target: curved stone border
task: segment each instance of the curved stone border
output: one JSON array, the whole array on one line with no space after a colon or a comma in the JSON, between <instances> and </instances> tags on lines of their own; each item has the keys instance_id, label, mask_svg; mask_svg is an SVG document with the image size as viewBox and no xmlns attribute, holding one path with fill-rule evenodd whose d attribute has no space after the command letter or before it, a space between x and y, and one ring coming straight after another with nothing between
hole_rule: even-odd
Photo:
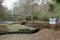
<instances>
[{"instance_id":1,"label":"curved stone border","mask_svg":"<svg viewBox=\"0 0 60 40\"><path fill-rule=\"evenodd\" d=\"M39 31L41 30L38 28L37 28L33 30L24 31L20 31L10 32L0 33L0 35L9 34L33 34L38 32Z\"/></svg>"}]
</instances>

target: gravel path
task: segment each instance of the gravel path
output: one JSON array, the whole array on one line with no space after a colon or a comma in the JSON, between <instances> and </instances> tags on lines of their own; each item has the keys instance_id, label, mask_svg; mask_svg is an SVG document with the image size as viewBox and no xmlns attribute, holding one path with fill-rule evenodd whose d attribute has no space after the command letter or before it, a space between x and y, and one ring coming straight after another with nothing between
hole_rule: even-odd
<instances>
[{"instance_id":1,"label":"gravel path","mask_svg":"<svg viewBox=\"0 0 60 40\"><path fill-rule=\"evenodd\" d=\"M10 34L4 35L0 35L0 40L60 40L60 31L54 31L54 35L50 29L44 29L34 34Z\"/></svg>"}]
</instances>

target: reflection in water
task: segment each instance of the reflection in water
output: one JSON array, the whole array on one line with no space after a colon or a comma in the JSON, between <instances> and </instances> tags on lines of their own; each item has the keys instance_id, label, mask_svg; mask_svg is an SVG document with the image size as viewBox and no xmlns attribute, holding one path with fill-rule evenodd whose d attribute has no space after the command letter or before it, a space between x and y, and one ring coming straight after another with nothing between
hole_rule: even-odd
<instances>
[{"instance_id":1,"label":"reflection in water","mask_svg":"<svg viewBox=\"0 0 60 40\"><path fill-rule=\"evenodd\" d=\"M0 24L7 24L14 23L12 21L0 21Z\"/></svg>"}]
</instances>

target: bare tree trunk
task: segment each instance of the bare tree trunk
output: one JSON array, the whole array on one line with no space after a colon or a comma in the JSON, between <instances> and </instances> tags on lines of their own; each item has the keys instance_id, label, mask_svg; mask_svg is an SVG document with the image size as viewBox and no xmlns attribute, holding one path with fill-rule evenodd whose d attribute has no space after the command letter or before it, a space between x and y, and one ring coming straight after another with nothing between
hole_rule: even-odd
<instances>
[{"instance_id":1,"label":"bare tree trunk","mask_svg":"<svg viewBox=\"0 0 60 40\"><path fill-rule=\"evenodd\" d=\"M12 18L13 22L15 19L15 9L13 7L12 15L13 13Z\"/></svg>"},{"instance_id":2,"label":"bare tree trunk","mask_svg":"<svg viewBox=\"0 0 60 40\"><path fill-rule=\"evenodd\" d=\"M43 20L44 12L44 0L42 0L42 12L41 19L42 17L41 22Z\"/></svg>"},{"instance_id":3,"label":"bare tree trunk","mask_svg":"<svg viewBox=\"0 0 60 40\"><path fill-rule=\"evenodd\" d=\"M33 1L29 0L29 14L31 14L31 19L33 25L34 22L33 15L31 3Z\"/></svg>"},{"instance_id":4,"label":"bare tree trunk","mask_svg":"<svg viewBox=\"0 0 60 40\"><path fill-rule=\"evenodd\" d=\"M34 22L33 15L31 15L32 24L34 24Z\"/></svg>"}]
</instances>

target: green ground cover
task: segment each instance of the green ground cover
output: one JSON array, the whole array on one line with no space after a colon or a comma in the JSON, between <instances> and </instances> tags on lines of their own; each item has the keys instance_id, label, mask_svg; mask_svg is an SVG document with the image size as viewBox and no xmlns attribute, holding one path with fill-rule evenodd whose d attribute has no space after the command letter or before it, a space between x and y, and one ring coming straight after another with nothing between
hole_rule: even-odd
<instances>
[{"instance_id":1,"label":"green ground cover","mask_svg":"<svg viewBox=\"0 0 60 40\"><path fill-rule=\"evenodd\" d=\"M18 29L28 29L28 27L23 25L17 24L7 24L6 26L11 28Z\"/></svg>"}]
</instances>

